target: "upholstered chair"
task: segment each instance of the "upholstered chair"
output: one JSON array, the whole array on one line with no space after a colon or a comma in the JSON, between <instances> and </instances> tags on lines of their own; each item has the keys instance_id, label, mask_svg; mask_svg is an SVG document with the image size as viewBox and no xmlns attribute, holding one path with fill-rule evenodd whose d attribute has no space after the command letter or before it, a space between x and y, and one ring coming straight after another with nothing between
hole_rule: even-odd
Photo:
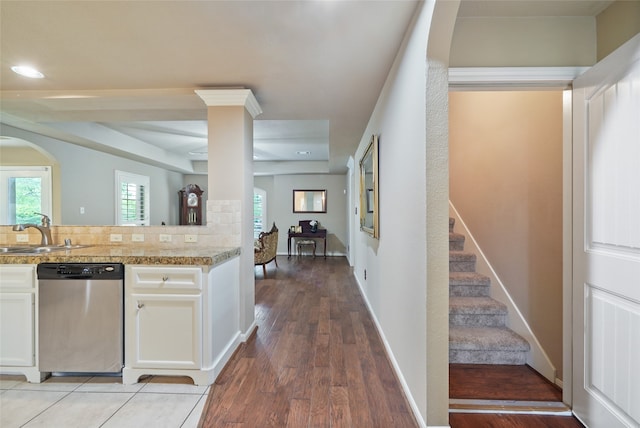
<instances>
[{"instance_id":1,"label":"upholstered chair","mask_svg":"<svg viewBox=\"0 0 640 428\"><path fill-rule=\"evenodd\" d=\"M254 266L262 265L264 277L266 278L266 265L273 260L278 268L276 257L278 241L278 229L274 222L270 232L261 232L254 246Z\"/></svg>"}]
</instances>

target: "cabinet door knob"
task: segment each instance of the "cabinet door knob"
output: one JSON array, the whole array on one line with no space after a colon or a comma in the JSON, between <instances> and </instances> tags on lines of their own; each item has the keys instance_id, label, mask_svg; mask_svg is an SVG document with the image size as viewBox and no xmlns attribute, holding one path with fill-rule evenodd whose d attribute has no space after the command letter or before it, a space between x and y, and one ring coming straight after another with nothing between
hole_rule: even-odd
<instances>
[{"instance_id":1,"label":"cabinet door knob","mask_svg":"<svg viewBox=\"0 0 640 428\"><path fill-rule=\"evenodd\" d=\"M144 303L138 302L137 304L137 308L140 309L144 307Z\"/></svg>"},{"instance_id":2,"label":"cabinet door knob","mask_svg":"<svg viewBox=\"0 0 640 428\"><path fill-rule=\"evenodd\" d=\"M166 275L163 275L162 280L164 282L168 281L169 279L170 278Z\"/></svg>"}]
</instances>

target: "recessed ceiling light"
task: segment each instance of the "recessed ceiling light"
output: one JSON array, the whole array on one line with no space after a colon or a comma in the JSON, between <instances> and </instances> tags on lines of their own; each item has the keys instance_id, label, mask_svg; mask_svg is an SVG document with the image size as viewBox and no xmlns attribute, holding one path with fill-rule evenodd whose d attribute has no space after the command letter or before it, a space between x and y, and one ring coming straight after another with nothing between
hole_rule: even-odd
<instances>
[{"instance_id":1,"label":"recessed ceiling light","mask_svg":"<svg viewBox=\"0 0 640 428\"><path fill-rule=\"evenodd\" d=\"M311 152L309 151L297 151L296 153L299 155L310 155Z\"/></svg>"},{"instance_id":2,"label":"recessed ceiling light","mask_svg":"<svg viewBox=\"0 0 640 428\"><path fill-rule=\"evenodd\" d=\"M20 75L31 78L44 78L44 74L32 67L28 66L12 66L11 70Z\"/></svg>"}]
</instances>

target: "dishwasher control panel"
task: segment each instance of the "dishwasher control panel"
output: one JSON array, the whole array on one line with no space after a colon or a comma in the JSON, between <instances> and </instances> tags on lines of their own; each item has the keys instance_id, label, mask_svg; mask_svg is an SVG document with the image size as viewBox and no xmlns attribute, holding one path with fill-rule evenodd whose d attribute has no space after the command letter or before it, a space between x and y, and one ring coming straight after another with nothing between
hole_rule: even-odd
<instances>
[{"instance_id":1,"label":"dishwasher control panel","mask_svg":"<svg viewBox=\"0 0 640 428\"><path fill-rule=\"evenodd\" d=\"M124 269L122 264L116 263L40 263L37 268L37 274L39 279L72 279L74 278L104 280L109 279L122 279L124 276Z\"/></svg>"}]
</instances>

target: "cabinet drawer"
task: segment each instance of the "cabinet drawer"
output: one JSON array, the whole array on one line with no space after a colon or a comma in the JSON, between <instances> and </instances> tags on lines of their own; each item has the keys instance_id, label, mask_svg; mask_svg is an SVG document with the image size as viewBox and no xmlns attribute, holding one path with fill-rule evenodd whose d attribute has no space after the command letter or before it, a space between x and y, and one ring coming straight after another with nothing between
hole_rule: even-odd
<instances>
[{"instance_id":1,"label":"cabinet drawer","mask_svg":"<svg viewBox=\"0 0 640 428\"><path fill-rule=\"evenodd\" d=\"M133 288L137 289L178 290L202 290L202 270L197 267L190 268L178 267L152 267L130 266L127 270L128 276L125 277L126 282Z\"/></svg>"},{"instance_id":2,"label":"cabinet drawer","mask_svg":"<svg viewBox=\"0 0 640 428\"><path fill-rule=\"evenodd\" d=\"M0 265L0 288L6 289L11 288L30 289L35 287L35 265Z\"/></svg>"}]
</instances>

